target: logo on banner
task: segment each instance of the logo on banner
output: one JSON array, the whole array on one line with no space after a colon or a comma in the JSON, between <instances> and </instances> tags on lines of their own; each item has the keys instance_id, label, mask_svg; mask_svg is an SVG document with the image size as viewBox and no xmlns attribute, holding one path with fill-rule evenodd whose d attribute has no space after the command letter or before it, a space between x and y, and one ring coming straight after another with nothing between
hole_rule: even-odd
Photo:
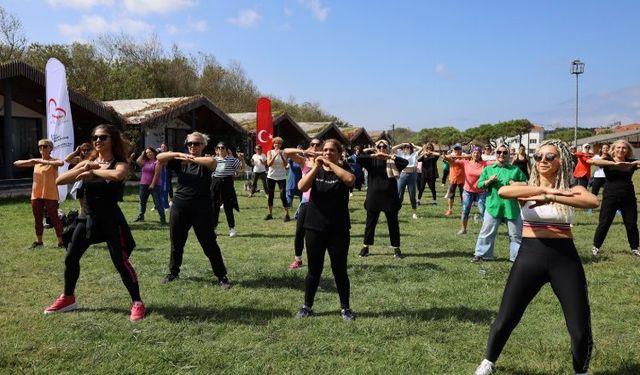
<instances>
[{"instance_id":1,"label":"logo on banner","mask_svg":"<svg viewBox=\"0 0 640 375\"><path fill-rule=\"evenodd\" d=\"M262 129L264 130L260 130L257 134L258 141L261 143L267 143L268 141L269 140L273 138L272 134L271 134L266 130Z\"/></svg>"},{"instance_id":2,"label":"logo on banner","mask_svg":"<svg viewBox=\"0 0 640 375\"><path fill-rule=\"evenodd\" d=\"M54 98L50 98L48 102L49 107L51 115L52 118L58 121L59 121L63 120L66 116L67 114L65 109L61 107L58 107L56 100Z\"/></svg>"}]
</instances>

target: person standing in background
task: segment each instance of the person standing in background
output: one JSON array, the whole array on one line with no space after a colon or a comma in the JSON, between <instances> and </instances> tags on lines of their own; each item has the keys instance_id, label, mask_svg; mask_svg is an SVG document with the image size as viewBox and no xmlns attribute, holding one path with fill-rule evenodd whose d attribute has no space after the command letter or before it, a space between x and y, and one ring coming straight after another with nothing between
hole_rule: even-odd
<instances>
[{"instance_id":1,"label":"person standing in background","mask_svg":"<svg viewBox=\"0 0 640 375\"><path fill-rule=\"evenodd\" d=\"M421 172L421 182L418 195L418 202L421 201L425 187L428 186L432 196L432 205L437 205L436 194L436 182L439 176L437 163L440 156L440 153L435 152L433 144L429 143L423 145L417 160L421 163L422 174Z\"/></svg>"},{"instance_id":2,"label":"person standing in background","mask_svg":"<svg viewBox=\"0 0 640 375\"><path fill-rule=\"evenodd\" d=\"M267 176L268 202L268 213L265 218L265 220L269 220L273 219L272 213L275 191L275 186L278 185L280 197L285 214L283 221L286 222L290 221L289 211L286 196L286 192L287 162L282 151L283 141L282 137L274 137L272 141L273 149L267 153L267 165L268 169Z\"/></svg>"},{"instance_id":3,"label":"person standing in background","mask_svg":"<svg viewBox=\"0 0 640 375\"><path fill-rule=\"evenodd\" d=\"M591 145L587 143L582 146L582 152L575 152L576 162L575 167L573 173L575 183L586 188L587 188L589 182L591 165L588 163L588 159L594 155L591 152Z\"/></svg>"},{"instance_id":4,"label":"person standing in background","mask_svg":"<svg viewBox=\"0 0 640 375\"><path fill-rule=\"evenodd\" d=\"M598 196L600 189L605 186L606 178L604 168L597 165L593 175L592 190L591 192L596 196ZM599 154L592 157L592 160L600 160L604 159L606 160L610 157L609 152L609 144L603 144L600 149Z\"/></svg>"},{"instance_id":5,"label":"person standing in background","mask_svg":"<svg viewBox=\"0 0 640 375\"><path fill-rule=\"evenodd\" d=\"M146 208L149 195L152 195L154 206L159 215L161 225L166 225L165 212L160 195L160 190L159 188L161 167L156 159L157 151L151 147L146 147L137 159L136 164L141 168L141 174L139 186L139 213L134 222L144 221L144 217L146 212Z\"/></svg>"},{"instance_id":6,"label":"person standing in background","mask_svg":"<svg viewBox=\"0 0 640 375\"><path fill-rule=\"evenodd\" d=\"M255 152L251 159L251 163L253 167L252 186L251 191L248 197L252 197L257 191L257 184L259 178L262 182L263 192L268 196L267 175L267 169L266 165L267 163L267 159L266 155L262 152L262 148L259 144L255 148Z\"/></svg>"},{"instance_id":7,"label":"person standing in background","mask_svg":"<svg viewBox=\"0 0 640 375\"><path fill-rule=\"evenodd\" d=\"M214 224L214 229L218 227L221 204L223 206L229 229L229 237L234 237L238 234L235 228L235 219L233 210L239 211L239 206L234 185L234 177L244 168L244 155L238 152L238 158L235 158L224 142L219 142L216 146L216 167L212 174L211 185L211 192L213 208Z\"/></svg>"}]
</instances>

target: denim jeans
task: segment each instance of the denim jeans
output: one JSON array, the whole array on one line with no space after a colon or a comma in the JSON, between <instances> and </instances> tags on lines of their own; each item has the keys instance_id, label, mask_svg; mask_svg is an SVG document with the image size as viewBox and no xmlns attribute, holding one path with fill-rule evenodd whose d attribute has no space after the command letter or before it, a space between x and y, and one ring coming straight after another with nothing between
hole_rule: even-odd
<instances>
[{"instance_id":1,"label":"denim jeans","mask_svg":"<svg viewBox=\"0 0 640 375\"><path fill-rule=\"evenodd\" d=\"M416 209L417 207L416 196L417 174L414 172L409 173L401 172L400 177L398 181L398 191L401 202L403 201L404 197L405 188L408 188L411 205L412 209Z\"/></svg>"},{"instance_id":2,"label":"denim jeans","mask_svg":"<svg viewBox=\"0 0 640 375\"><path fill-rule=\"evenodd\" d=\"M497 235L499 226L502 222L506 222L510 240L510 260L515 261L520 247L522 236L522 220L519 215L515 218L511 220L503 218L495 218L485 211L482 227L478 236L474 256L479 256L485 258L493 258L495 239Z\"/></svg>"},{"instance_id":3,"label":"denim jeans","mask_svg":"<svg viewBox=\"0 0 640 375\"><path fill-rule=\"evenodd\" d=\"M463 205L461 219L464 220L468 219L470 214L472 204L475 200L478 206L478 210L481 216L484 215L485 207L486 192L475 193L464 190L462 195Z\"/></svg>"},{"instance_id":4,"label":"denim jeans","mask_svg":"<svg viewBox=\"0 0 640 375\"><path fill-rule=\"evenodd\" d=\"M161 222L165 222L165 212L162 206L161 189L159 186L155 186L153 189L149 189L149 185L140 184L139 187L140 188L139 193L140 204L139 209L139 217L144 218L146 211L147 202L150 194L153 196L154 206L160 217Z\"/></svg>"}]
</instances>

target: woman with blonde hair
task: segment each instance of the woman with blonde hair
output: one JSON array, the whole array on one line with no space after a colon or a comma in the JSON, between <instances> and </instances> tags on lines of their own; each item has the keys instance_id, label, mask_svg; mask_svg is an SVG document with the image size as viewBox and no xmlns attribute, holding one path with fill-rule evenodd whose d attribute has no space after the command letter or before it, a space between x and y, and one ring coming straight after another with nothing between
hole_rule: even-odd
<instances>
[{"instance_id":1,"label":"woman with blonde hair","mask_svg":"<svg viewBox=\"0 0 640 375\"><path fill-rule=\"evenodd\" d=\"M550 284L561 305L571 339L573 367L576 374L587 374L592 350L592 339L590 319L590 311L585 274L573 240L571 228L576 208L594 208L598 206L598 199L582 186L569 187L573 169L569 147L561 140L547 140L542 143L534 155L535 164L528 185L506 185L499 189L500 198L517 200L522 206L523 234L519 254L510 272L497 316L491 328L485 358L476 370L475 375L487 375L495 372L495 363L502 351L512 331L516 327L529 304L545 284Z\"/></svg>"},{"instance_id":2,"label":"woman with blonde hair","mask_svg":"<svg viewBox=\"0 0 640 375\"><path fill-rule=\"evenodd\" d=\"M633 159L633 149L629 142L621 139L613 143L611 155L603 159L589 159L587 163L604 168L606 182L599 217L598 225L594 234L592 252L597 257L618 209L621 213L632 255L640 256L640 243L637 221L638 215L636 197L632 179L633 174L640 164L640 160Z\"/></svg>"},{"instance_id":3,"label":"woman with blonde hair","mask_svg":"<svg viewBox=\"0 0 640 375\"><path fill-rule=\"evenodd\" d=\"M44 228L43 221L45 209L55 230L58 241L58 247L65 248L62 237L62 224L58 216L58 206L59 194L56 184L56 180L58 176L58 168L64 165L64 161L52 158L51 153L53 149L53 142L48 139L42 139L38 141L38 150L41 156L40 158L34 158L26 160L18 160L14 162L14 166L21 168L34 168L31 200L32 212L35 222L35 229L36 239L31 246L32 249L43 247L43 238Z\"/></svg>"}]
</instances>

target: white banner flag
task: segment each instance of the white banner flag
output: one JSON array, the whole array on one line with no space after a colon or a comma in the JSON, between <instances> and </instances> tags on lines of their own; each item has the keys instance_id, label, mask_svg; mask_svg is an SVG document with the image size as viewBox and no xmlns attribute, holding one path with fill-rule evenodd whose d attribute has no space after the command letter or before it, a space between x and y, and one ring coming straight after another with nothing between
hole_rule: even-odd
<instances>
[{"instance_id":1,"label":"white banner flag","mask_svg":"<svg viewBox=\"0 0 640 375\"><path fill-rule=\"evenodd\" d=\"M47 137L53 141L54 147L52 153L52 157L63 161L65 157L74 150L74 131L66 79L66 73L64 65L58 59L52 58L47 61L45 72L46 78L46 95ZM60 203L66 199L67 191L67 185L60 185L58 187ZM60 175L68 170L68 162L58 169Z\"/></svg>"}]
</instances>

